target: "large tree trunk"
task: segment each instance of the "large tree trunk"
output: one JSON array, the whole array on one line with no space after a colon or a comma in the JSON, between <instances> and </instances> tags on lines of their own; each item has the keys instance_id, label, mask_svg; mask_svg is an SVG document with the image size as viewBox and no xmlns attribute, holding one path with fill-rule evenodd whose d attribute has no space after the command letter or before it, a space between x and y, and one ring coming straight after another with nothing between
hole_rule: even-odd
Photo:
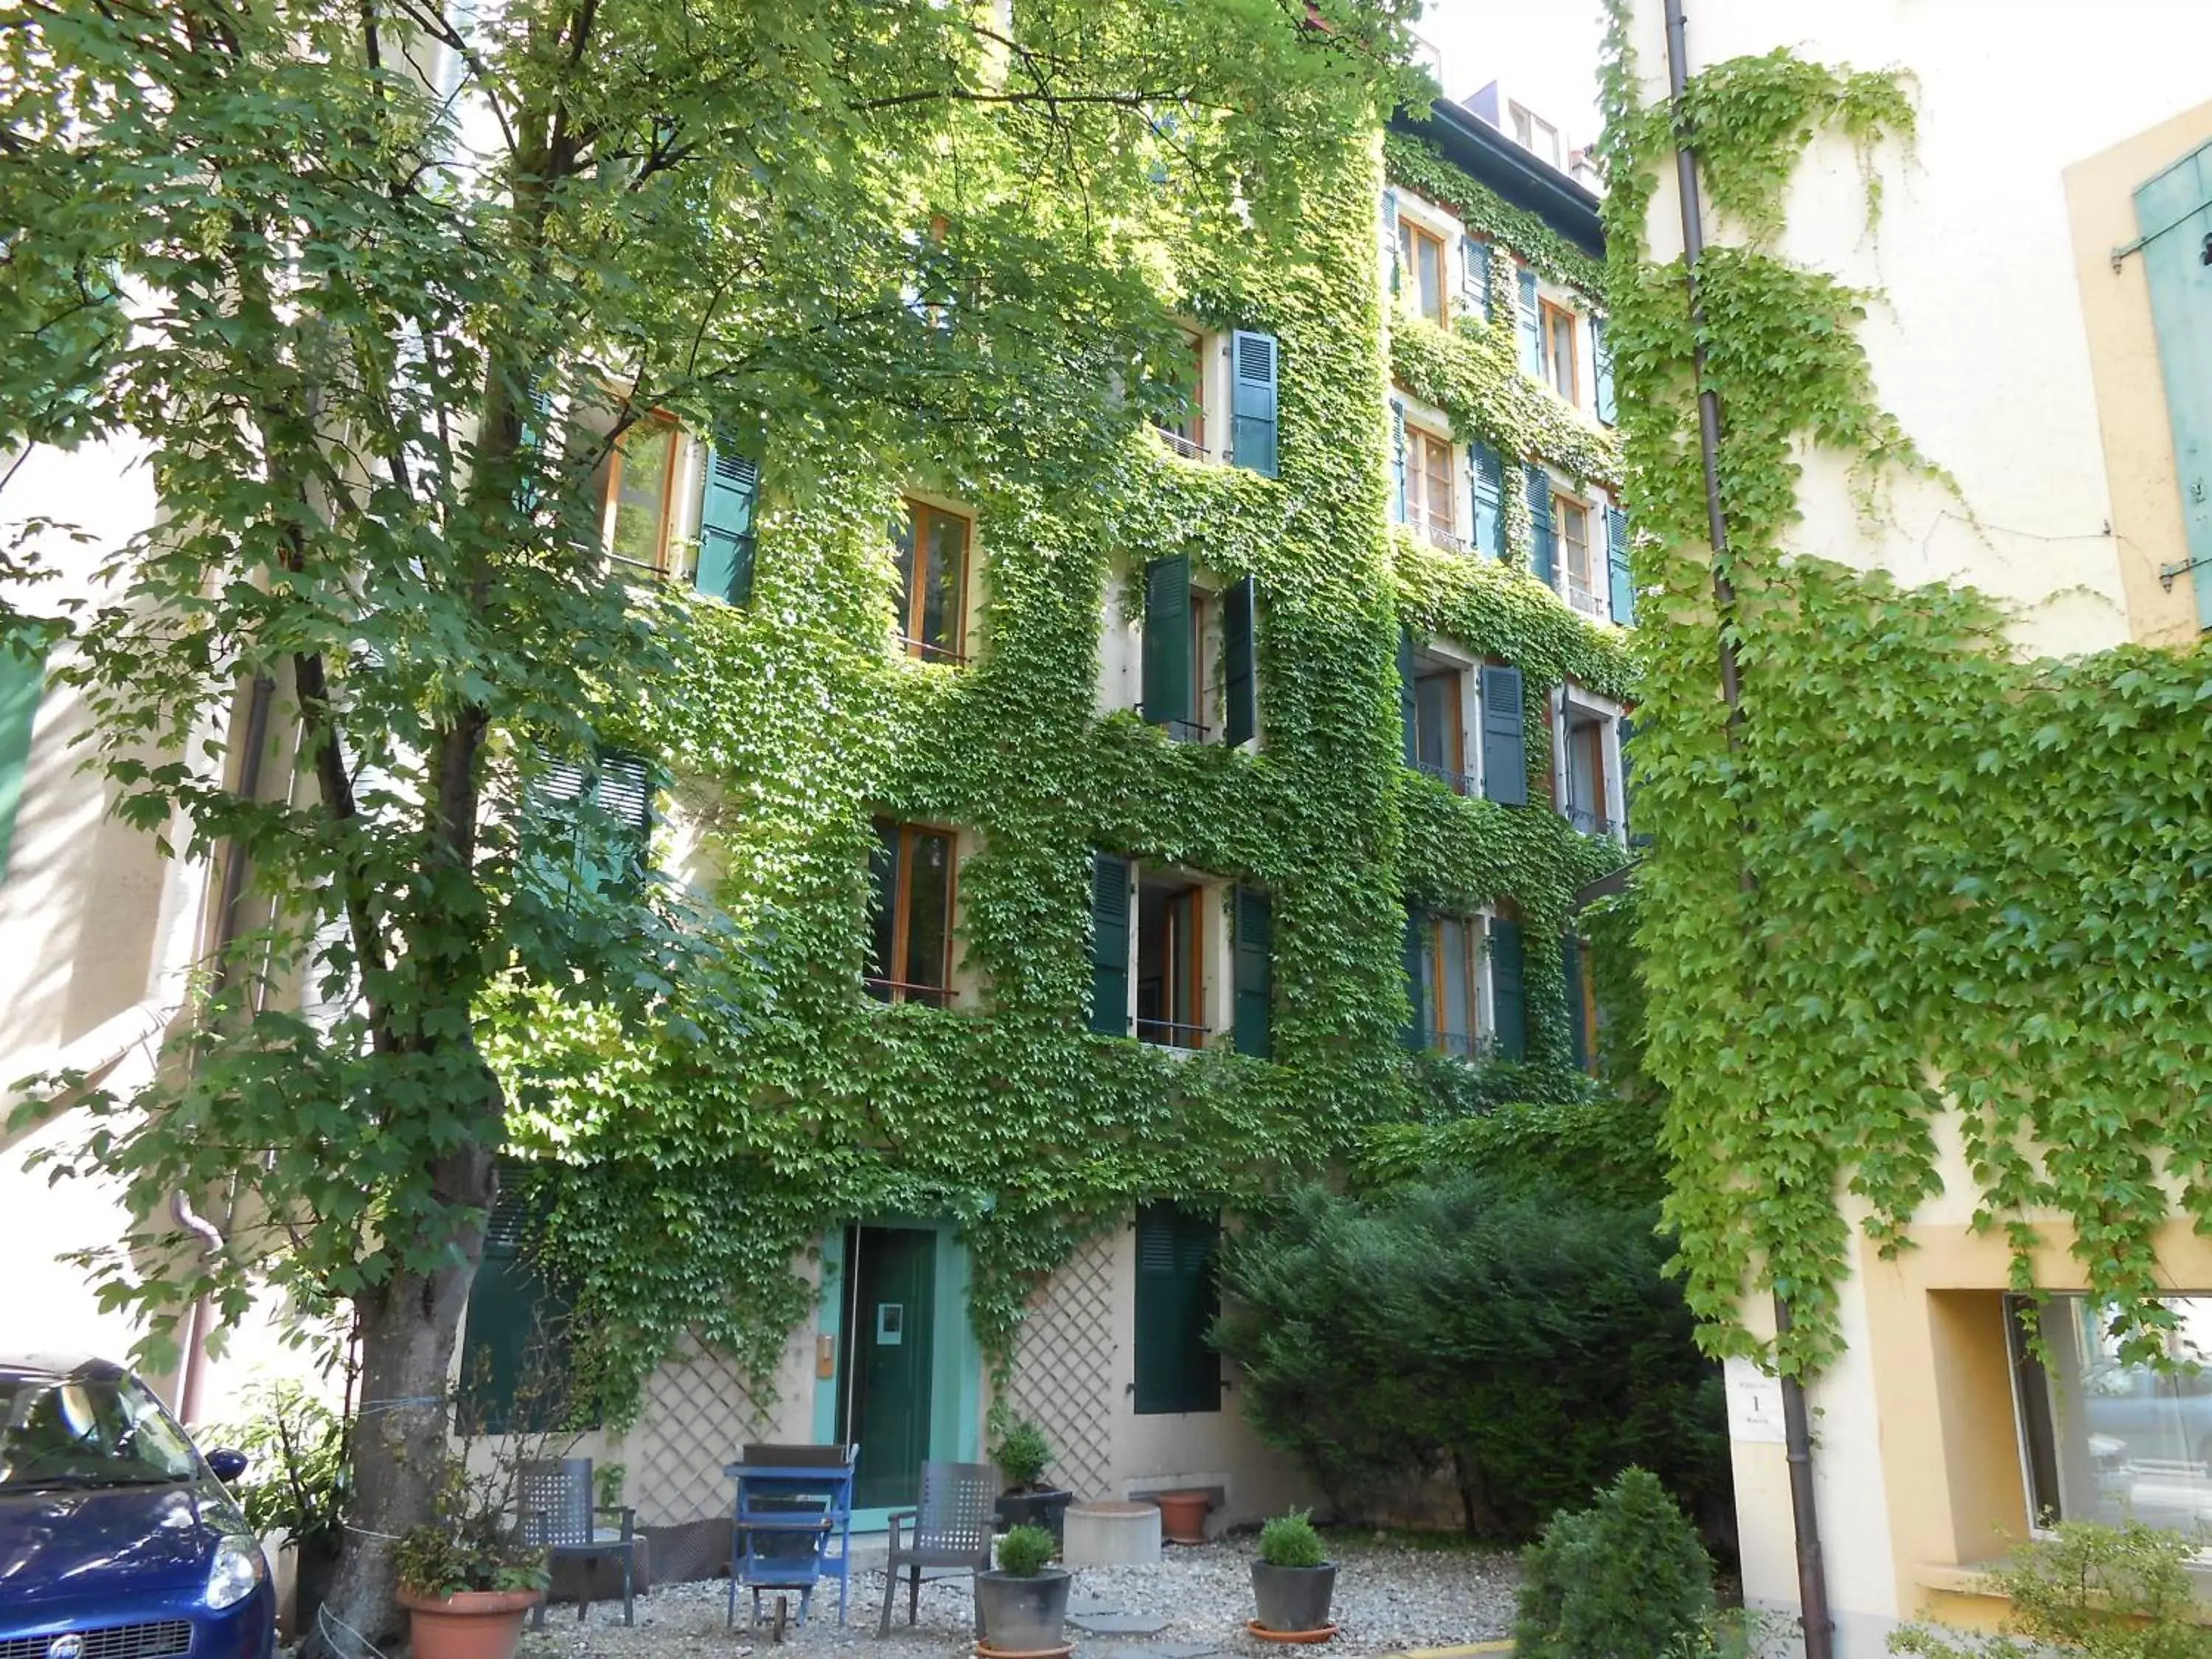
<instances>
[{"instance_id":1,"label":"large tree trunk","mask_svg":"<svg viewBox=\"0 0 2212 1659\"><path fill-rule=\"evenodd\" d=\"M459 1240L465 1261L428 1277L404 1273L358 1300L360 1354L359 1397L350 1450L353 1484L337 1577L317 1629L307 1632L301 1659L361 1659L361 1648L349 1633L380 1644L399 1636L405 1622L396 1601L395 1545L399 1535L428 1516L430 1498L449 1448L452 1363L461 1320L483 1249L481 1223L470 1224ZM459 1150L440 1164L438 1189L451 1201L489 1206L494 1195L494 1155L482 1146Z\"/></svg>"}]
</instances>

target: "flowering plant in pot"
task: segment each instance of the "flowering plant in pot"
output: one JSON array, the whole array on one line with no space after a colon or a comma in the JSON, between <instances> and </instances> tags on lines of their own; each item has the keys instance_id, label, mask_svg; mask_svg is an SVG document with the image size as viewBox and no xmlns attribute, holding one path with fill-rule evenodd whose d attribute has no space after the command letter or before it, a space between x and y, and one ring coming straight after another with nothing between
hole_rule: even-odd
<instances>
[{"instance_id":1,"label":"flowering plant in pot","mask_svg":"<svg viewBox=\"0 0 2212 1659\"><path fill-rule=\"evenodd\" d=\"M1064 1516L1075 1493L1050 1485L1044 1478L1054 1452L1041 1427L1025 1418L1009 1425L992 1449L992 1456L1005 1484L997 1506L1000 1522L1010 1528L1032 1524L1045 1528L1057 1545L1063 1536Z\"/></svg>"},{"instance_id":2,"label":"flowering plant in pot","mask_svg":"<svg viewBox=\"0 0 2212 1659\"><path fill-rule=\"evenodd\" d=\"M1035 1653L1064 1647L1062 1635L1073 1577L1067 1570L1049 1565L1056 1547L1048 1532L1038 1526L1015 1527L999 1541L996 1569L975 1574L975 1594L980 1651L988 1654Z\"/></svg>"},{"instance_id":3,"label":"flowering plant in pot","mask_svg":"<svg viewBox=\"0 0 2212 1659\"><path fill-rule=\"evenodd\" d=\"M1294 1510L1266 1522L1252 1572L1258 1615L1249 1628L1262 1638L1324 1637L1334 1631L1328 1617L1336 1568L1327 1558L1322 1540L1306 1510Z\"/></svg>"},{"instance_id":4,"label":"flowering plant in pot","mask_svg":"<svg viewBox=\"0 0 2212 1659\"><path fill-rule=\"evenodd\" d=\"M400 1604L410 1612L414 1659L513 1659L526 1615L541 1599L550 1580L547 1551L525 1542L509 1500L514 1488L514 1469L505 1458L487 1471L472 1471L463 1456L450 1456L441 1468L432 1502L432 1517L402 1535L395 1551Z\"/></svg>"}]
</instances>

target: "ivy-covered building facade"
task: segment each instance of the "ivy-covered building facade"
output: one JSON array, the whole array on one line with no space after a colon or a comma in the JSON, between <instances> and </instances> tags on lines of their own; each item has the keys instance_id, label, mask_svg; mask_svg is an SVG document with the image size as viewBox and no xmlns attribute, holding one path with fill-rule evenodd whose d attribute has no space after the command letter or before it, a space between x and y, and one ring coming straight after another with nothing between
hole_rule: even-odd
<instances>
[{"instance_id":1,"label":"ivy-covered building facade","mask_svg":"<svg viewBox=\"0 0 2212 1659\"><path fill-rule=\"evenodd\" d=\"M996 410L927 457L872 453L836 422L735 440L648 422L627 435L603 481L607 547L663 580L685 631L684 680L639 710L666 775L652 777L611 749L597 780L603 805L631 810L659 868L714 894L739 924L761 990L730 1040L609 1054L588 1016L522 1010L498 1037L515 1111L515 1175L471 1306L460 1367L495 1419L509 1415L538 1332L567 1316L566 1370L605 1423L586 1448L623 1466L644 1522L674 1528L726 1511L722 1463L747 1440L857 1442L861 1526L912 1500L922 1460L985 1456L996 1424L1032 1418L1054 1446L1054 1480L1090 1497L1206 1486L1218 1522L1248 1519L1302 1493L1299 1474L1243 1425L1232 1371L1206 1343L1223 1224L1285 1182L1324 1175L1366 1126L1587 1088L1598 1023L1572 897L1627 858L1628 582L1595 197L1465 110L1395 123L1369 174L1310 182L1292 226L1254 255L1247 226L1198 225L1172 264L1191 367L1184 404L1115 449L1067 456L1050 488L1009 485L994 458L1041 439ZM911 295L957 328L957 301Z\"/></svg>"}]
</instances>

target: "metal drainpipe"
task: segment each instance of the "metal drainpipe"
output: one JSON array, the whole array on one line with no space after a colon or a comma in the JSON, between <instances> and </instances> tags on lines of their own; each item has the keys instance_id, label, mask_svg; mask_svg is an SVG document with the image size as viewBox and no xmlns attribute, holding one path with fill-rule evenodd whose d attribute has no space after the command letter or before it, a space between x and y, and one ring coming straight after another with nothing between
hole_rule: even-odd
<instances>
[{"instance_id":1,"label":"metal drainpipe","mask_svg":"<svg viewBox=\"0 0 2212 1659\"><path fill-rule=\"evenodd\" d=\"M1698 270L1703 251L1702 216L1696 157L1681 116L1686 82L1686 24L1681 0L1663 0L1670 97L1674 114L1674 155L1684 248L1685 281L1693 336L1693 366L1698 386L1699 441L1717 622L1718 671L1731 745L1735 743L1742 716L1739 660L1733 633L1736 609L1718 466L1722 421L1718 396L1707 380ZM1832 1659L1833 1638L1815 1495L1808 1410L1802 1381L1792 1374L1781 1376L1785 1449L1790 1480L1805 1659ZM1777 1338L1785 1337L1793 1327L1790 1301L1778 1289L1772 1297ZM1740 876L1746 891L1755 890L1756 877L1747 865Z\"/></svg>"},{"instance_id":2,"label":"metal drainpipe","mask_svg":"<svg viewBox=\"0 0 2212 1659\"><path fill-rule=\"evenodd\" d=\"M227 844L222 884L218 902L212 983L217 994L228 987L233 975L229 951L239 933L247 864L240 842L234 836ZM248 802L258 798L274 683L267 675L256 677L251 692L237 791ZM197 1421L206 1370L206 1334L211 1310L204 1296L196 1300L187 1316L185 1368L178 1401L178 1415L189 1425ZM188 1194L180 1188L172 1194L171 1212L178 1223L202 1240L206 1255L212 1255L223 1243L223 1232L196 1212Z\"/></svg>"}]
</instances>

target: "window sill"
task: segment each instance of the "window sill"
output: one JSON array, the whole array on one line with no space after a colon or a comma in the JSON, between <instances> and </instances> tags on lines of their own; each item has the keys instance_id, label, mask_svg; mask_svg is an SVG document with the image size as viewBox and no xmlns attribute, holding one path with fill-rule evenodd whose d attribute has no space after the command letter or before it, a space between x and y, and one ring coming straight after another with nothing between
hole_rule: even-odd
<instances>
[{"instance_id":1,"label":"window sill","mask_svg":"<svg viewBox=\"0 0 2212 1659\"><path fill-rule=\"evenodd\" d=\"M1913 1568L1913 1581L1919 1588L1965 1595L1974 1595L1998 1601L2008 1601L1988 1575L1987 1566L1939 1564L1919 1564Z\"/></svg>"}]
</instances>

